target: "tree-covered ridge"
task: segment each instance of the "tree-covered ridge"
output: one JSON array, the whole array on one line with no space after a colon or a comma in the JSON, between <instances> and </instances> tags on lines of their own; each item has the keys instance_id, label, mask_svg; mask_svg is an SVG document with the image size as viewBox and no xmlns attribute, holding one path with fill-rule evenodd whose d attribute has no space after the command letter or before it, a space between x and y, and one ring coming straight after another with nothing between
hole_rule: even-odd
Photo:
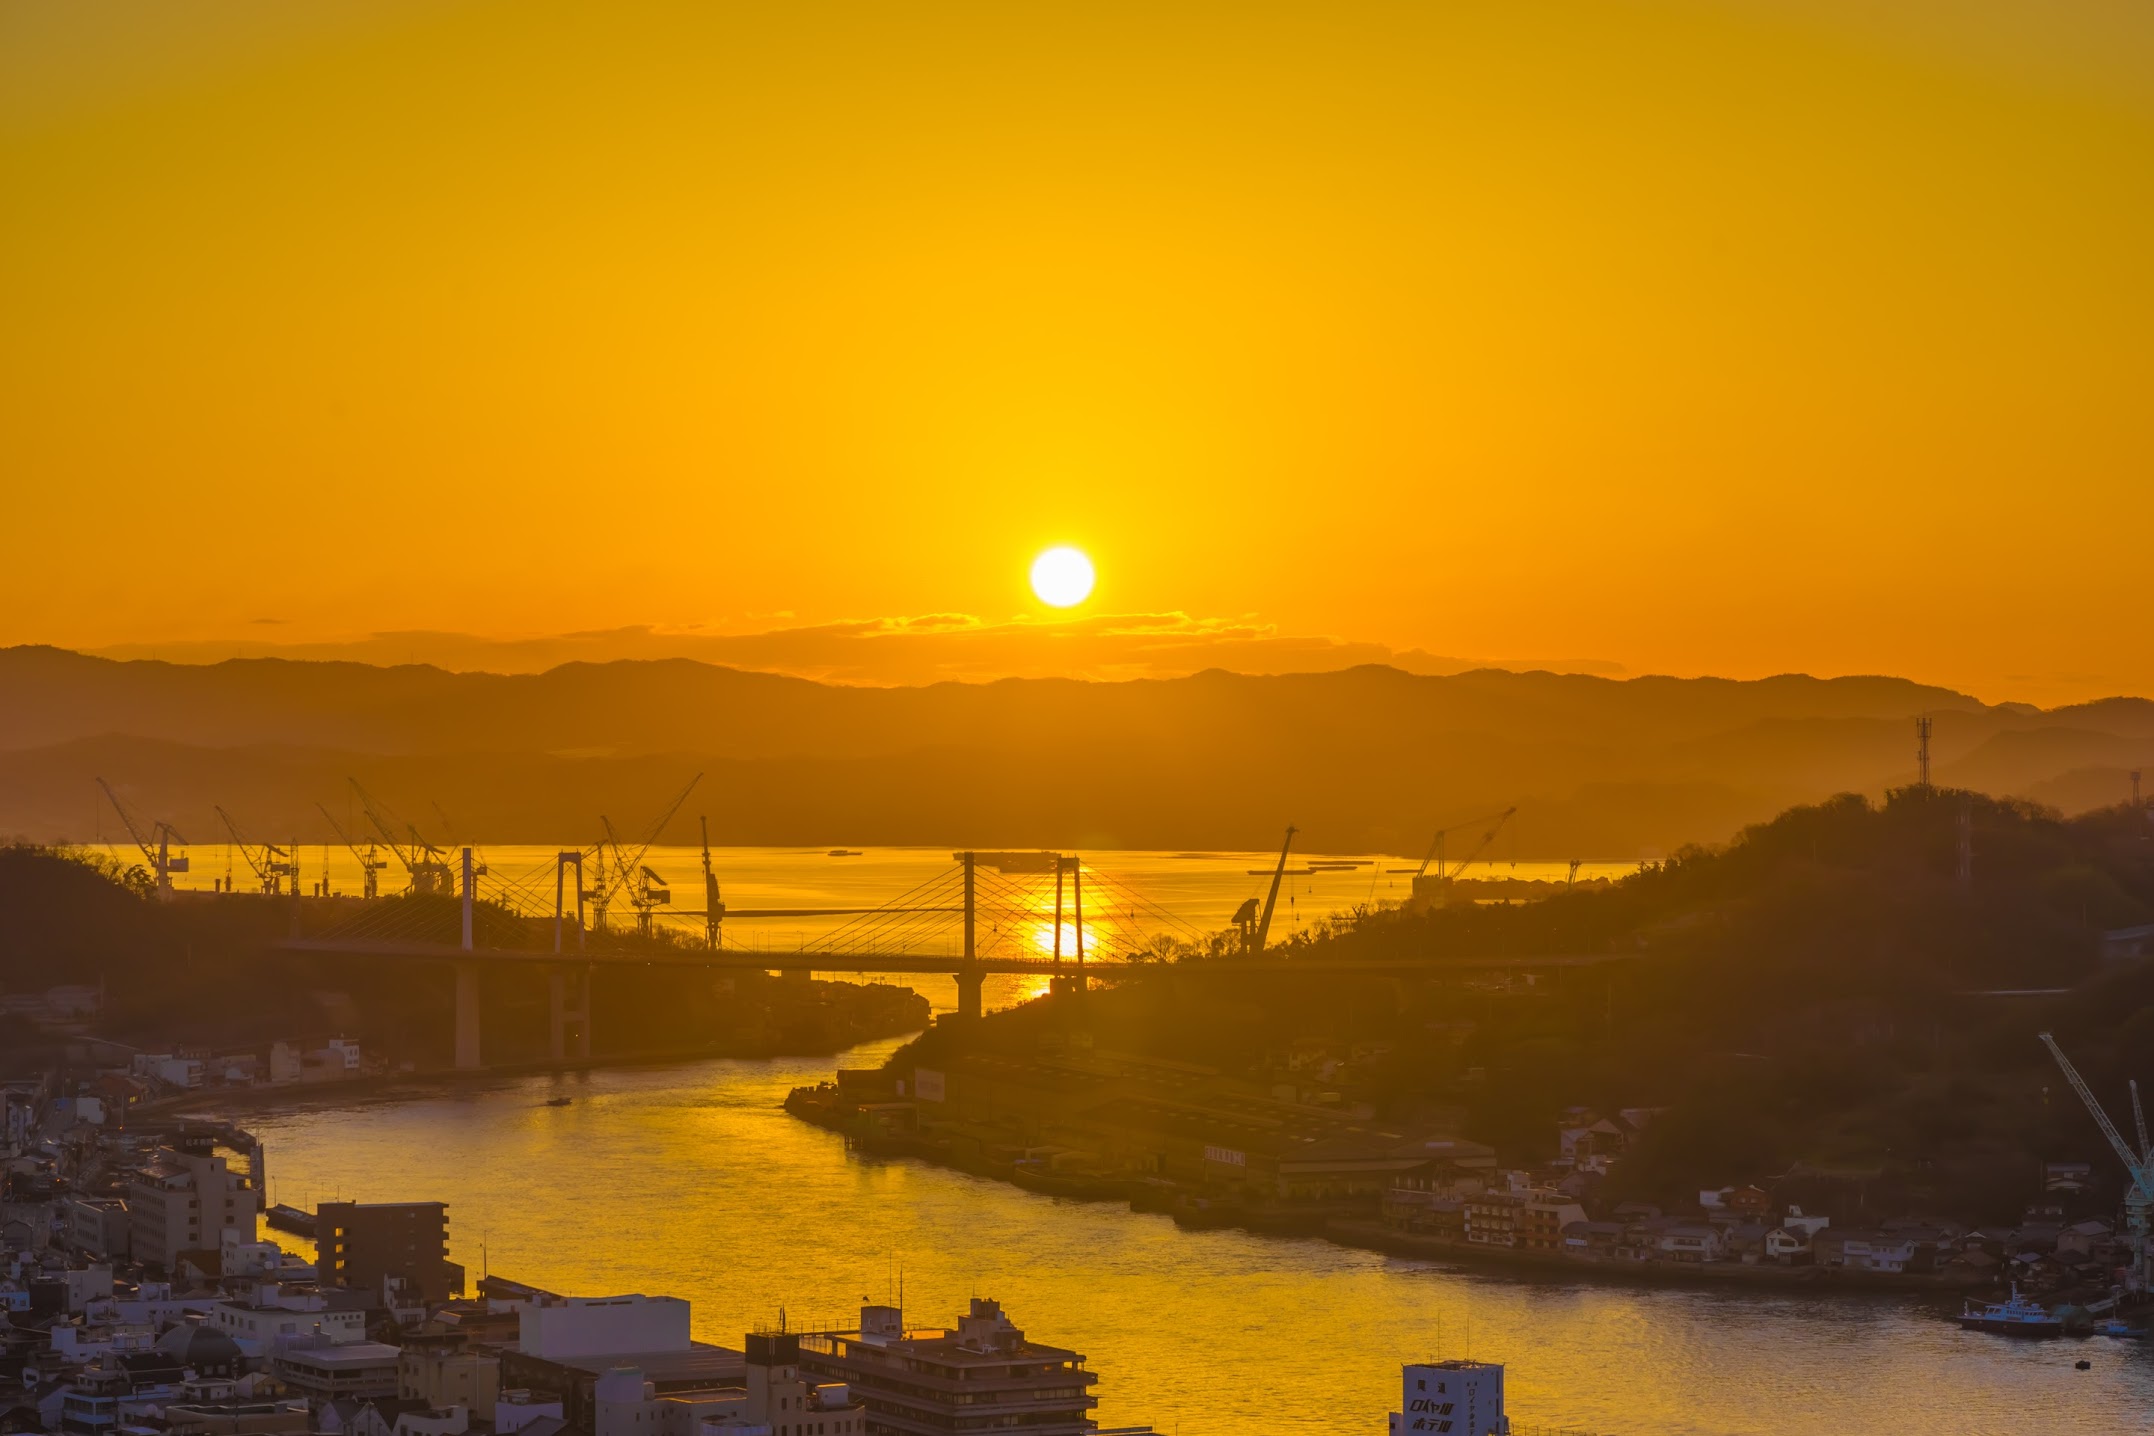
<instances>
[{"instance_id":1,"label":"tree-covered ridge","mask_svg":"<svg viewBox=\"0 0 2154 1436\"><path fill-rule=\"evenodd\" d=\"M2106 1171L2106 1148L2035 1037L2050 1027L2121 1112L2127 1075L2154 1078L2154 964L2103 960L2101 933L2154 920L2154 825L2120 807L2067 820L2033 805L1912 787L1875 804L1853 794L1789 810L1716 848L1689 847L1621 882L1530 902L1351 912L1281 950L1309 964L1307 976L1229 976L1234 958L1184 958L1222 971L1197 982L1169 967L1076 1004L1038 1003L962 1032L933 1032L921 1044L1028 1050L1058 1027L1083 1024L1096 1045L1198 1061L1272 1083L1288 1050L1316 1043L1346 1060L1341 1092L1399 1121L1448 1117L1521 1163L1548 1152L1564 1109L1666 1108L1613 1180L1614 1190L1672 1199L1708 1186L1822 1170L1871 1172L1874 1191L1943 1213L1985 1218L2018 1210L2043 1160L2090 1159ZM1612 954L1622 961L1536 978L1403 981L1324 974L1338 957Z\"/></svg>"}]
</instances>

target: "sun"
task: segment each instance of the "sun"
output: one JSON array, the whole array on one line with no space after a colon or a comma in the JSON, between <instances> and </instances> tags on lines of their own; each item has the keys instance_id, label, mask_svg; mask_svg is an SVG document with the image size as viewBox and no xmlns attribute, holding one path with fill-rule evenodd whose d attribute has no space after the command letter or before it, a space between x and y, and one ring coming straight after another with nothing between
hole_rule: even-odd
<instances>
[{"instance_id":1,"label":"sun","mask_svg":"<svg viewBox=\"0 0 2154 1436\"><path fill-rule=\"evenodd\" d=\"M1075 547L1059 546L1044 551L1033 562L1030 573L1031 587L1041 601L1053 607L1068 608L1083 602L1092 592L1095 581L1094 567L1086 555Z\"/></svg>"}]
</instances>

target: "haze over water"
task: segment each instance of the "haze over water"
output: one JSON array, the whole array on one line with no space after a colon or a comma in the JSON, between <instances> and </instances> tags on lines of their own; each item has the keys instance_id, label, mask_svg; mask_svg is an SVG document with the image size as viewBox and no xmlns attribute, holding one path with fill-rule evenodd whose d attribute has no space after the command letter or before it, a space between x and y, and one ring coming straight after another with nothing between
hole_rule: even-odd
<instances>
[{"instance_id":1,"label":"haze over water","mask_svg":"<svg viewBox=\"0 0 2154 1436\"><path fill-rule=\"evenodd\" d=\"M971 1293L998 1298L1033 1337L1084 1351L1100 1377L1102 1425L1154 1422L1162 1433L1382 1433L1402 1361L1467 1354L1508 1364L1513 1422L1652 1436L1971 1436L2143 1431L2154 1402L2154 1349L2110 1340L2019 1342L1956 1329L1950 1299L1832 1299L1514 1279L1295 1239L1178 1230L1169 1219L1108 1204L1066 1202L921 1162L865 1160L778 1107L788 1088L883 1060L897 1044L883 1041L830 1059L728 1061L426 1088L350 1107L308 1106L242 1117L266 1141L272 1194L277 1201L436 1199L449 1202L455 1260L569 1294L667 1293L691 1299L697 1338L738 1347L743 1332L785 1314L795 1327L854 1321L861 1298L883 1300L901 1263L909 1321L952 1323Z\"/></svg>"}]
</instances>

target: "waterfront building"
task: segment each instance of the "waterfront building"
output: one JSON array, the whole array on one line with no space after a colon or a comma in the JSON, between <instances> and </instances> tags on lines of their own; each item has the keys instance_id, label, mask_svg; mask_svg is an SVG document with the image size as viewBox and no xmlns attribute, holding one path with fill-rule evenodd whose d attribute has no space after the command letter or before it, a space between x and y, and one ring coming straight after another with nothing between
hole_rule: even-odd
<instances>
[{"instance_id":1,"label":"waterfront building","mask_svg":"<svg viewBox=\"0 0 2154 1436\"><path fill-rule=\"evenodd\" d=\"M847 1384L867 1406L867 1431L874 1436L916 1436L1016 1428L1032 1436L1097 1436L1089 1413L1098 1403L1090 1389L1099 1378L1085 1368L1081 1353L1028 1341L995 1301L975 1298L955 1330L906 1331L896 1307L864 1306L857 1332L812 1334L799 1339L799 1360L804 1371Z\"/></svg>"},{"instance_id":2,"label":"waterfront building","mask_svg":"<svg viewBox=\"0 0 2154 1436\"><path fill-rule=\"evenodd\" d=\"M425 1303L444 1301L463 1292L463 1267L448 1260L446 1204L438 1202L376 1203L333 1202L320 1204L315 1215L316 1268L323 1283L379 1292L388 1278L397 1278Z\"/></svg>"},{"instance_id":3,"label":"waterfront building","mask_svg":"<svg viewBox=\"0 0 2154 1436\"><path fill-rule=\"evenodd\" d=\"M1484 1192L1468 1199L1465 1204L1463 1230L1464 1239L1471 1244L1509 1248L1517 1245L1521 1211L1528 1199L1522 1194L1499 1190Z\"/></svg>"},{"instance_id":4,"label":"waterfront building","mask_svg":"<svg viewBox=\"0 0 2154 1436\"><path fill-rule=\"evenodd\" d=\"M1404 1436L1408 1433L1429 1433L1433 1436L1508 1436L1510 1428L1504 1407L1504 1365L1470 1360L1449 1360L1432 1363L1405 1365L1402 1374L1402 1407L1389 1418L1389 1436Z\"/></svg>"},{"instance_id":5,"label":"waterfront building","mask_svg":"<svg viewBox=\"0 0 2154 1436\"><path fill-rule=\"evenodd\" d=\"M236 1229L250 1241L255 1234L260 1198L244 1174L233 1170L225 1156L161 1146L128 1183L127 1228L133 1257L166 1273L175 1270L182 1252L221 1249L223 1232Z\"/></svg>"},{"instance_id":6,"label":"waterfront building","mask_svg":"<svg viewBox=\"0 0 2154 1436\"><path fill-rule=\"evenodd\" d=\"M1563 1251L1565 1244L1564 1230L1571 1224L1586 1221L1586 1212L1580 1204L1550 1193L1536 1193L1516 1210L1515 1244L1522 1249L1550 1252Z\"/></svg>"}]
</instances>

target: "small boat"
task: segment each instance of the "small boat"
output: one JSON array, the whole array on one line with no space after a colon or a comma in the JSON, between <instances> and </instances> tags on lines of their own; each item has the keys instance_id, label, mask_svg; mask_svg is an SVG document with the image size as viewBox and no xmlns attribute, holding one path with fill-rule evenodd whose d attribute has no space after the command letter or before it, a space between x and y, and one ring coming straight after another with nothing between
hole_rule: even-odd
<instances>
[{"instance_id":1,"label":"small boat","mask_svg":"<svg viewBox=\"0 0 2154 1436\"><path fill-rule=\"evenodd\" d=\"M2061 1335L2066 1327L2062 1318L2041 1303L2020 1296L2015 1283L2007 1301L1978 1304L1966 1301L1958 1321L1963 1328L1987 1331L2002 1334L2039 1337Z\"/></svg>"},{"instance_id":2,"label":"small boat","mask_svg":"<svg viewBox=\"0 0 2154 1436\"><path fill-rule=\"evenodd\" d=\"M2145 1339L2147 1332L2146 1328L2135 1326L2120 1318L2110 1318L2099 1323L2092 1328L2092 1334L2127 1339Z\"/></svg>"},{"instance_id":3,"label":"small boat","mask_svg":"<svg viewBox=\"0 0 2154 1436\"><path fill-rule=\"evenodd\" d=\"M835 858L861 856L861 851L839 848L828 850L826 856Z\"/></svg>"},{"instance_id":4,"label":"small boat","mask_svg":"<svg viewBox=\"0 0 2154 1436\"><path fill-rule=\"evenodd\" d=\"M547 1100L544 1105L550 1107L565 1107L572 1104L574 1098L567 1096L557 1096Z\"/></svg>"}]
</instances>

